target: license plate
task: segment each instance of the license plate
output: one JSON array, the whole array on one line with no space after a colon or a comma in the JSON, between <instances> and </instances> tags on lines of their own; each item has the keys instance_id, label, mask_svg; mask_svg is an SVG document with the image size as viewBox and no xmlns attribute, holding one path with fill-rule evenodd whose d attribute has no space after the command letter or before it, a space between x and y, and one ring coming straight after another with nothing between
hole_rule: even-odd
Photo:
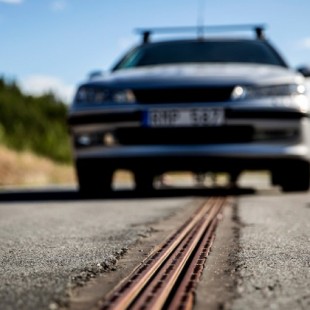
<instances>
[{"instance_id":1,"label":"license plate","mask_svg":"<svg viewBox=\"0 0 310 310\"><path fill-rule=\"evenodd\" d=\"M193 109L156 109L150 110L145 112L144 119L144 125L148 127L184 127L207 126L219 126L223 124L225 120L224 110L220 108L197 108Z\"/></svg>"}]
</instances>

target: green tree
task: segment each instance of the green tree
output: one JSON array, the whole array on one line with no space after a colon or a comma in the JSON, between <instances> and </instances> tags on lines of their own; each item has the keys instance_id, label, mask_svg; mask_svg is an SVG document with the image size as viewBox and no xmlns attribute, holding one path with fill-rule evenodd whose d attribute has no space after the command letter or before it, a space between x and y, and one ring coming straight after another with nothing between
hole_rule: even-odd
<instances>
[{"instance_id":1,"label":"green tree","mask_svg":"<svg viewBox=\"0 0 310 310\"><path fill-rule=\"evenodd\" d=\"M71 154L69 138L66 122L67 112L67 106L56 97L52 92L38 97L23 94L15 81L7 81L3 76L0 80L0 142L16 150L29 150L52 159L61 162L71 162Z\"/></svg>"}]
</instances>

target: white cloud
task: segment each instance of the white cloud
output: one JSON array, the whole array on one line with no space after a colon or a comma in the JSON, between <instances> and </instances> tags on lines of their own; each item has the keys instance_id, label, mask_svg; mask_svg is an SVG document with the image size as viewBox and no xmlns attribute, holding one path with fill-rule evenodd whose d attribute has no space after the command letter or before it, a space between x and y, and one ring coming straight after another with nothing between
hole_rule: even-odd
<instances>
[{"instance_id":1,"label":"white cloud","mask_svg":"<svg viewBox=\"0 0 310 310\"><path fill-rule=\"evenodd\" d=\"M299 44L300 48L306 49L310 49L310 37L306 38L305 38L299 42L301 43Z\"/></svg>"},{"instance_id":2,"label":"white cloud","mask_svg":"<svg viewBox=\"0 0 310 310\"><path fill-rule=\"evenodd\" d=\"M67 2L64 0L56 0L51 3L51 9L54 11L61 11L65 10L66 6L67 6Z\"/></svg>"},{"instance_id":3,"label":"white cloud","mask_svg":"<svg viewBox=\"0 0 310 310\"><path fill-rule=\"evenodd\" d=\"M24 1L22 0L0 0L0 2L10 4L20 4Z\"/></svg>"},{"instance_id":4,"label":"white cloud","mask_svg":"<svg viewBox=\"0 0 310 310\"><path fill-rule=\"evenodd\" d=\"M66 83L60 79L55 77L48 76L42 75L33 75L25 78L20 81L20 85L23 91L29 94L36 95L41 95L51 91L58 97L66 103L70 103L73 97L75 86Z\"/></svg>"}]
</instances>

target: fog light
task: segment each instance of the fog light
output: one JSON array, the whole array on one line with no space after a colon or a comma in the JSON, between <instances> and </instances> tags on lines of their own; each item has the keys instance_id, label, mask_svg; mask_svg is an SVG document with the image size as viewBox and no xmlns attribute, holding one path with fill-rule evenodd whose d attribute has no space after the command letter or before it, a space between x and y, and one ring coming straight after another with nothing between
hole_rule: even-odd
<instances>
[{"instance_id":1,"label":"fog light","mask_svg":"<svg viewBox=\"0 0 310 310\"><path fill-rule=\"evenodd\" d=\"M88 146L91 144L91 137L88 135L82 135L78 137L77 140L77 141L79 145Z\"/></svg>"},{"instance_id":2,"label":"fog light","mask_svg":"<svg viewBox=\"0 0 310 310\"><path fill-rule=\"evenodd\" d=\"M112 146L116 144L117 143L115 138L113 134L111 133L106 133L105 135L104 133L103 140L104 144L107 146Z\"/></svg>"}]
</instances>

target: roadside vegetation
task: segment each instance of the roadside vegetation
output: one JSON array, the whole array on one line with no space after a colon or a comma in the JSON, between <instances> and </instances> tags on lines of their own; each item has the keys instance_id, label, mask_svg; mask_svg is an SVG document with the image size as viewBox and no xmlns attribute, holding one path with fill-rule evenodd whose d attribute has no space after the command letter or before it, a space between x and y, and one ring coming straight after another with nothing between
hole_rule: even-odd
<instances>
[{"instance_id":1,"label":"roadside vegetation","mask_svg":"<svg viewBox=\"0 0 310 310\"><path fill-rule=\"evenodd\" d=\"M2 187L21 186L42 186L60 184L65 184L67 185L76 183L74 170L72 165L57 163L45 157L38 156L28 151L14 151L0 144L0 193Z\"/></svg>"},{"instance_id":2,"label":"roadside vegetation","mask_svg":"<svg viewBox=\"0 0 310 310\"><path fill-rule=\"evenodd\" d=\"M4 145L16 151L26 151L41 155L59 163L71 163L71 153L68 133L66 124L67 106L57 98L54 94L50 93L37 97L29 95L23 94L15 81L10 81L0 77L0 144Z\"/></svg>"}]
</instances>

